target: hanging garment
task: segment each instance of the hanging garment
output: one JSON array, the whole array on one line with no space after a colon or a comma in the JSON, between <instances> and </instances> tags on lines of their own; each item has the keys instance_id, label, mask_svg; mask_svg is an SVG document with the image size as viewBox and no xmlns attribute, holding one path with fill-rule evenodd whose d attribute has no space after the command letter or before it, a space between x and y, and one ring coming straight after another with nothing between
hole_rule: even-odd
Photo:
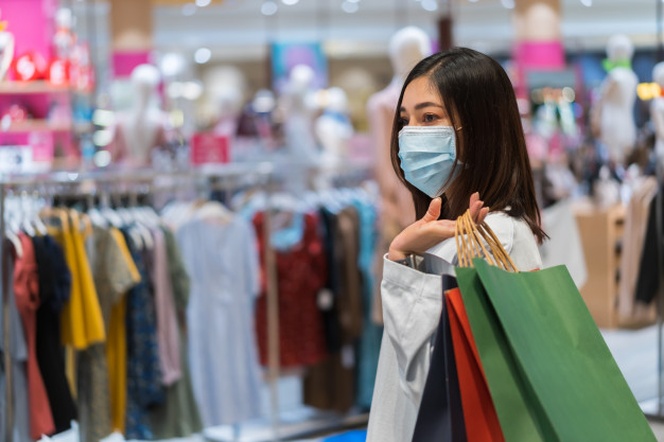
<instances>
[{"instance_id":1,"label":"hanging garment","mask_svg":"<svg viewBox=\"0 0 664 442\"><path fill-rule=\"evenodd\" d=\"M69 300L71 288L71 274L66 264L64 253L62 249L50 235L32 237L38 272L40 305L37 311L36 353L41 373L47 393L57 434L70 428L72 420L77 420L77 408L71 394L65 373L65 364L60 336L60 313L65 303Z\"/></svg>"},{"instance_id":2,"label":"hanging garment","mask_svg":"<svg viewBox=\"0 0 664 442\"><path fill-rule=\"evenodd\" d=\"M188 360L188 354L186 326L186 311L189 298L190 280L183 263L180 251L173 233L170 229L163 227L164 237L166 246L168 266L168 277L178 320L178 325L180 348L180 360L182 371L182 377L172 385L166 388L166 399L162 405L151 410L151 421L154 435L156 439L166 439L187 437L201 431L203 427L200 415L193 392Z\"/></svg>"},{"instance_id":3,"label":"hanging garment","mask_svg":"<svg viewBox=\"0 0 664 442\"><path fill-rule=\"evenodd\" d=\"M626 209L624 224L624 229L620 259L620 278L618 284L618 319L621 324L626 324L636 319L634 308L634 295L636 291L642 256L646 239L646 232L648 224L648 215L651 204L657 193L657 180L653 177L645 177L633 192Z\"/></svg>"},{"instance_id":4,"label":"hanging garment","mask_svg":"<svg viewBox=\"0 0 664 442\"><path fill-rule=\"evenodd\" d=\"M80 415L80 432L82 441L98 441L109 435L113 430L111 419L111 406L109 376L107 356L107 343L102 344L94 344L79 353L78 358L78 399ZM93 229L89 262L105 327L109 326L113 306L120 302L125 293L135 284L131 271L124 258L121 250L110 231L96 225Z\"/></svg>"},{"instance_id":5,"label":"hanging garment","mask_svg":"<svg viewBox=\"0 0 664 442\"><path fill-rule=\"evenodd\" d=\"M334 261L328 263L328 268L335 268L339 279L338 291L334 295L336 302L335 311L338 316L341 333L341 346L339 351L331 352L325 360L309 369L304 382L304 402L316 408L344 412L349 410L355 402L356 343L362 331L361 275L358 268L359 220L355 208L348 206L339 212L333 225Z\"/></svg>"},{"instance_id":6,"label":"hanging garment","mask_svg":"<svg viewBox=\"0 0 664 442\"><path fill-rule=\"evenodd\" d=\"M80 220L79 212L69 211L70 224L64 229L65 253L68 258L70 269L72 273L72 296L68 304L63 311L62 324L62 334L64 343L70 345L79 350L84 349L93 344L105 341L105 334L104 325L98 298L84 245L85 237ZM77 281L76 286L73 281Z\"/></svg>"},{"instance_id":7,"label":"hanging garment","mask_svg":"<svg viewBox=\"0 0 664 442\"><path fill-rule=\"evenodd\" d=\"M127 295L126 331L127 335L127 398L125 431L127 439L152 439L153 435L149 426L148 411L150 407L162 403L164 396L161 380L156 332L156 317L148 269L146 263L146 257L133 241L127 229L122 229L127 244L141 276L141 282L132 288Z\"/></svg>"},{"instance_id":8,"label":"hanging garment","mask_svg":"<svg viewBox=\"0 0 664 442\"><path fill-rule=\"evenodd\" d=\"M25 333L28 350L27 368L28 391L30 411L30 433L33 439L39 439L43 435L52 434L55 430L52 412L37 360L36 345L36 312L39 306L39 280L34 249L30 236L20 232L19 237L23 251L22 256L16 259L14 269L14 292L16 305L20 314Z\"/></svg>"},{"instance_id":9,"label":"hanging garment","mask_svg":"<svg viewBox=\"0 0 664 442\"><path fill-rule=\"evenodd\" d=\"M275 251L278 293L279 315L280 365L285 368L315 365L326 357L327 351L321 314L317 304L319 291L323 288L327 275L327 265L321 239L318 233L318 216L314 213L305 213L304 218L304 231L301 241L288 251ZM267 328L267 288L264 282L256 307L256 327L261 365L268 365ZM263 213L257 213L254 218L254 224L259 243L259 251L264 257L265 243L263 225L265 219ZM262 275L266 274L263 266Z\"/></svg>"},{"instance_id":10,"label":"hanging garment","mask_svg":"<svg viewBox=\"0 0 664 442\"><path fill-rule=\"evenodd\" d=\"M106 353L108 362L111 416L113 429L121 433L125 433L125 423L127 396L127 341L126 326L127 294L125 293L112 307L108 325ZM110 228L109 231L119 250L124 264L128 270L132 281L131 288L141 282L141 277L129 250L123 234L116 228Z\"/></svg>"},{"instance_id":11,"label":"hanging garment","mask_svg":"<svg viewBox=\"0 0 664 442\"><path fill-rule=\"evenodd\" d=\"M260 390L261 384L254 330L254 303L258 288L258 261L255 236L248 222L236 216L225 220L216 217L193 219L182 226L176 233L177 239L187 271L191 279L191 290L187 314L189 357L193 387L204 425L211 426L236 423L260 416Z\"/></svg>"},{"instance_id":12,"label":"hanging garment","mask_svg":"<svg viewBox=\"0 0 664 442\"><path fill-rule=\"evenodd\" d=\"M357 354L357 387L356 404L363 408L368 409L371 403L375 381L382 336L382 327L378 325L372 320L373 296L375 285L373 270L374 265L373 261L377 240L377 231L376 226L377 210L372 202L356 200L353 203L359 215L359 248L358 265L362 278L362 311L363 327Z\"/></svg>"},{"instance_id":13,"label":"hanging garment","mask_svg":"<svg viewBox=\"0 0 664 442\"><path fill-rule=\"evenodd\" d=\"M649 305L655 298L659 290L660 274L662 271L662 263L659 263L658 254L658 250L659 236L657 230L657 205L660 204L664 205L664 197L657 195L652 198L650 203L647 221L645 241L641 257L635 295L635 302L644 305ZM662 213L664 213L664 207L662 207ZM662 192L661 188L658 192Z\"/></svg>"},{"instance_id":14,"label":"hanging garment","mask_svg":"<svg viewBox=\"0 0 664 442\"><path fill-rule=\"evenodd\" d=\"M180 361L180 351L178 327L171 285L169 279L166 245L163 230L156 228L151 231L154 238L153 263L150 270L154 292L157 321L157 333L162 382L166 386L170 386L182 377L182 369Z\"/></svg>"},{"instance_id":15,"label":"hanging garment","mask_svg":"<svg viewBox=\"0 0 664 442\"><path fill-rule=\"evenodd\" d=\"M4 438L8 420L8 406L5 402L6 398L6 388L12 388L12 416L13 426L12 433L14 442L28 442L32 441L30 433L30 422L29 417L27 369L28 351L25 334L15 299L13 278L14 272L14 256L4 256L3 261L3 275L4 283L7 288L9 325L9 349L5 348L5 336L4 311L0 318L0 355L2 359L0 373L0 436ZM11 385L7 386L6 379L6 373L4 365L4 351L9 351L11 360ZM13 250L12 244L7 240L5 250Z\"/></svg>"}]
</instances>

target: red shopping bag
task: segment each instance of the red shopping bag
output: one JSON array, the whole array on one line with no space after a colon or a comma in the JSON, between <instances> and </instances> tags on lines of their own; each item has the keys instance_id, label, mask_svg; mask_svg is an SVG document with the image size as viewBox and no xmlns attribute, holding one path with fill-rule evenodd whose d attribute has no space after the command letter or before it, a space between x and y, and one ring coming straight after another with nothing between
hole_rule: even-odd
<instances>
[{"instance_id":1,"label":"red shopping bag","mask_svg":"<svg viewBox=\"0 0 664 442\"><path fill-rule=\"evenodd\" d=\"M479 442L501 442L505 441L500 425L473 337L459 288L455 288L446 291L445 296L456 364L463 411L468 441Z\"/></svg>"}]
</instances>

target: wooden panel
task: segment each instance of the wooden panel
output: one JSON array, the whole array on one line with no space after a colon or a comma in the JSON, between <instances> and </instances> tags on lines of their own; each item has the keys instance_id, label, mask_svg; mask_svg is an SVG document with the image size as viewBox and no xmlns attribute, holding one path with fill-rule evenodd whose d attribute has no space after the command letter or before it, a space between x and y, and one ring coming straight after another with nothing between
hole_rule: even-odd
<instances>
[{"instance_id":1,"label":"wooden panel","mask_svg":"<svg viewBox=\"0 0 664 442\"><path fill-rule=\"evenodd\" d=\"M598 326L602 328L613 328L617 326L617 313L616 306L618 291L617 273L619 266L619 252L616 246L621 237L624 214L624 209L621 205L609 209L576 211L576 216L585 255L588 277L580 292Z\"/></svg>"}]
</instances>

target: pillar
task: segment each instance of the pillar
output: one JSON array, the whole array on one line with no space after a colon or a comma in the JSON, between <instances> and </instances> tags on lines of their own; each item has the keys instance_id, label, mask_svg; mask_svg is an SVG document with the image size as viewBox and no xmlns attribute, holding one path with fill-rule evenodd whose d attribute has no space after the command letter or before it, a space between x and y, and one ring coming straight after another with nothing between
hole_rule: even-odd
<instances>
[{"instance_id":1,"label":"pillar","mask_svg":"<svg viewBox=\"0 0 664 442\"><path fill-rule=\"evenodd\" d=\"M153 46L152 36L153 32L153 23L152 14L153 2L149 0L111 0L111 15L112 59L114 78L128 77L137 65L150 62L150 56Z\"/></svg>"},{"instance_id":2,"label":"pillar","mask_svg":"<svg viewBox=\"0 0 664 442\"><path fill-rule=\"evenodd\" d=\"M565 66L565 58L564 49L561 39L561 11L560 0L516 0L513 16L513 22L515 33L515 41L513 56L515 64L517 79L517 93L522 97L527 92L526 75L529 70L562 70Z\"/></svg>"}]
</instances>

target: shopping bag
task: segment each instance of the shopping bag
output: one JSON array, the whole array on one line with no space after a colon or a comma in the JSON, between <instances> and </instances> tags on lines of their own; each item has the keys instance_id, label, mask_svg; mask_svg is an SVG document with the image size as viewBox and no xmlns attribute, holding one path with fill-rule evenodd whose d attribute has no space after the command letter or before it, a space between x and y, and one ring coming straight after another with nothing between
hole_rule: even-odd
<instances>
[{"instance_id":1,"label":"shopping bag","mask_svg":"<svg viewBox=\"0 0 664 442\"><path fill-rule=\"evenodd\" d=\"M447 311L444 302L440 318L439 325L436 332L430 366L422 396L412 440L414 442L466 442L467 440L456 368ZM456 287L456 282L454 278L449 276L443 276L443 287L448 288Z\"/></svg>"},{"instance_id":2,"label":"shopping bag","mask_svg":"<svg viewBox=\"0 0 664 442\"><path fill-rule=\"evenodd\" d=\"M509 343L491 306L475 269L469 268L457 268L456 273L460 291L478 353L505 440L509 442L558 442L545 413L541 410L521 372L512 354Z\"/></svg>"},{"instance_id":3,"label":"shopping bag","mask_svg":"<svg viewBox=\"0 0 664 442\"><path fill-rule=\"evenodd\" d=\"M469 423L466 427L467 436L469 441L478 442L501 442L505 440L488 387L481 363L472 334L459 289L455 288L445 292L445 298L458 376L462 407L465 421Z\"/></svg>"},{"instance_id":4,"label":"shopping bag","mask_svg":"<svg viewBox=\"0 0 664 442\"><path fill-rule=\"evenodd\" d=\"M600 333L566 268L561 266L530 272L517 272L512 262L510 272L491 264L509 257L487 225L473 226L469 224L470 215L466 213L457 241L460 265L466 265L473 254L487 259L472 259L473 268L458 268L456 273L460 291L494 403L506 440L585 441L655 441L654 435ZM512 426L525 423L537 430L532 439L511 435ZM516 404L523 407L517 414L504 408ZM501 391L507 383L517 388L517 393ZM510 404L505 403L506 398L514 402Z\"/></svg>"}]
</instances>

